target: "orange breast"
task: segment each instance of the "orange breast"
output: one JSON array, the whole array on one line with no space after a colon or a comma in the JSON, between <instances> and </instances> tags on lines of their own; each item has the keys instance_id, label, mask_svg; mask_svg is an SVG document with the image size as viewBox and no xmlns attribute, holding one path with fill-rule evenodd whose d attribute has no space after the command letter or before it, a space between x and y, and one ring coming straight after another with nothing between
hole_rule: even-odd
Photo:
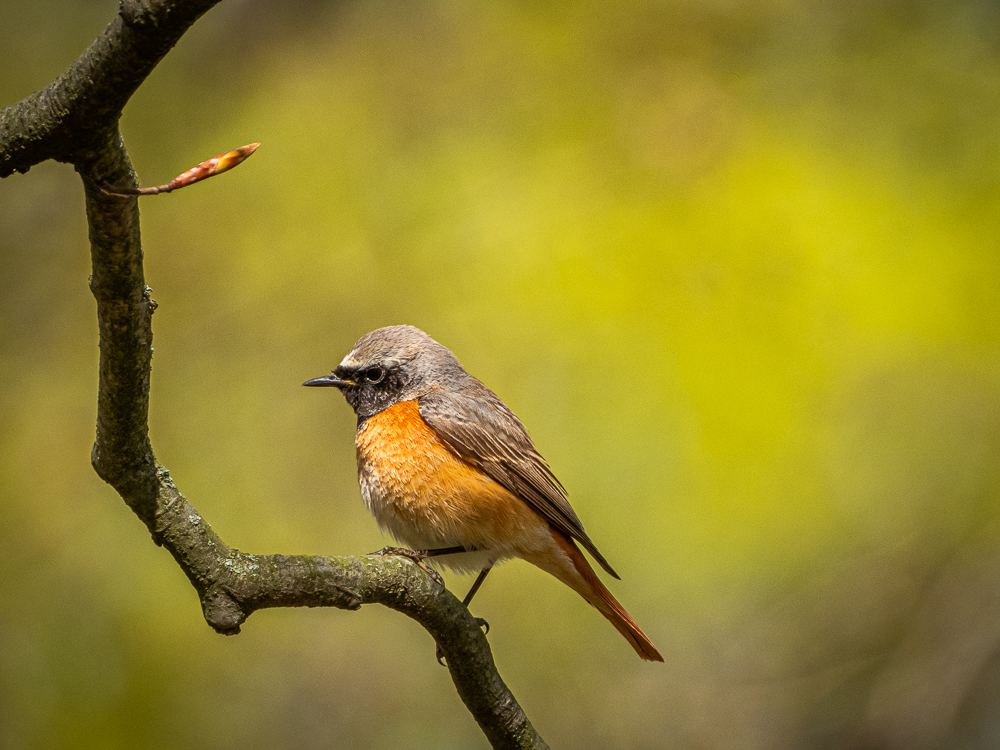
<instances>
[{"instance_id":1,"label":"orange breast","mask_svg":"<svg viewBox=\"0 0 1000 750\"><path fill-rule=\"evenodd\" d=\"M414 549L430 549L454 546L496 551L496 558L522 556L518 550L552 544L547 523L524 502L476 468L453 453L420 415L416 400L398 404L368 419L356 435L359 480L364 498L380 525L403 543Z\"/></svg>"}]
</instances>

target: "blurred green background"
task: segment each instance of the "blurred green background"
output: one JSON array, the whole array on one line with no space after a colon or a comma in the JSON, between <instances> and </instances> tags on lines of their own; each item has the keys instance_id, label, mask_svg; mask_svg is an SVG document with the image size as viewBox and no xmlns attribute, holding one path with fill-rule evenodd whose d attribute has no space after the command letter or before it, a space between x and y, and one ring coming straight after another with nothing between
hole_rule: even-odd
<instances>
[{"instance_id":1,"label":"blurred green background","mask_svg":"<svg viewBox=\"0 0 1000 750\"><path fill-rule=\"evenodd\" d=\"M249 163L221 179L141 202L147 280L157 301L150 429L155 452L190 501L231 545L255 553L362 554L386 544L359 497L353 465L353 416L339 395L298 386L334 367L360 335L383 324L414 323L445 344L520 415L563 483L593 539L623 576L611 588L665 655L666 665L648 665L576 594L521 561L492 574L473 608L493 625L489 636L501 673L552 747L739 749L995 748L1000 745L1000 261L997 236L1000 189L1000 5L919 0L674 0L670 2L348 2L227 0L194 27L130 102L121 126L143 185L160 184L211 155L254 140L265 144ZM81 184L70 167L50 162L0 184L0 748L486 748L420 627L392 611L276 610L257 613L234 639L212 633L183 574L88 464L95 420L98 349ZM0 103L13 103L58 76L114 16L113 0L40 0L0 5ZM472 578L446 577L461 596Z\"/></svg>"}]
</instances>

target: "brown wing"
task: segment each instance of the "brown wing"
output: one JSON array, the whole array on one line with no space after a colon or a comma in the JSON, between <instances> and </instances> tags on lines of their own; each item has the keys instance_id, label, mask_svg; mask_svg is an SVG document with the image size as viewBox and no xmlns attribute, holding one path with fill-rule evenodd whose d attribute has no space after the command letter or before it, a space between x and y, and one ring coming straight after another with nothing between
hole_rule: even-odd
<instances>
[{"instance_id":1,"label":"brown wing","mask_svg":"<svg viewBox=\"0 0 1000 750\"><path fill-rule=\"evenodd\" d=\"M576 514L566 499L566 491L552 472L544 458L537 453L525 428L509 408L491 391L473 378L472 383L461 391L433 392L417 399L420 415L458 456L480 469L501 485L523 500L559 530L579 542L610 575L620 578L589 538Z\"/></svg>"}]
</instances>

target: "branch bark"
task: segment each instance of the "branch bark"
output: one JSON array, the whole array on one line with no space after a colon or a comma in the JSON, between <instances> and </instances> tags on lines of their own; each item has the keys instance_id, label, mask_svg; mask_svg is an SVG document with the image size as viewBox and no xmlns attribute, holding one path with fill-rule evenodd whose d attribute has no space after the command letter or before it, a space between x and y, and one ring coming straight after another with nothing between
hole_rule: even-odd
<instances>
[{"instance_id":1,"label":"branch bark","mask_svg":"<svg viewBox=\"0 0 1000 750\"><path fill-rule=\"evenodd\" d=\"M418 621L439 644L461 698L495 748L547 748L497 672L487 640L467 609L450 592L443 590L410 561L397 557L320 557L248 554L228 547L178 491L165 468L157 463L147 434L152 335L151 318L156 306L145 283L137 198L108 195L97 184L135 187L136 179L117 125L126 102L185 31L219 0L121 0L119 15L63 75L40 91L0 111L0 178L25 171L48 158L73 164L83 179L92 255L91 288L97 302L100 337L100 370L97 429L92 455L93 466L145 524L155 542L168 550L198 592L206 620L217 632L234 635L253 612L268 607L328 606L351 610L373 602L390 607Z\"/></svg>"}]
</instances>

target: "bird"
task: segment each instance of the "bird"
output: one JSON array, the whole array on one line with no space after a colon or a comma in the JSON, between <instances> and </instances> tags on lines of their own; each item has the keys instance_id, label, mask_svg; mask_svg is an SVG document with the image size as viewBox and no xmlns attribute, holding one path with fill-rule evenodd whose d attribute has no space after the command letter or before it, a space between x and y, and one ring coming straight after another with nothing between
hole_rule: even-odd
<instances>
[{"instance_id":1,"label":"bird","mask_svg":"<svg viewBox=\"0 0 1000 750\"><path fill-rule=\"evenodd\" d=\"M452 352L421 330L408 324L380 328L362 336L338 366L328 375L307 380L303 386L338 388L357 415L356 452L360 492L380 527L408 548L386 547L382 552L409 556L426 570L424 559L460 572L480 573L463 602L467 607L494 565L510 558L524 559L568 585L607 618L644 661L663 662L662 655L599 578L579 547L583 547L611 577L620 578L592 541L567 499L567 492L534 445L521 421L495 393L466 371Z\"/></svg>"}]
</instances>

